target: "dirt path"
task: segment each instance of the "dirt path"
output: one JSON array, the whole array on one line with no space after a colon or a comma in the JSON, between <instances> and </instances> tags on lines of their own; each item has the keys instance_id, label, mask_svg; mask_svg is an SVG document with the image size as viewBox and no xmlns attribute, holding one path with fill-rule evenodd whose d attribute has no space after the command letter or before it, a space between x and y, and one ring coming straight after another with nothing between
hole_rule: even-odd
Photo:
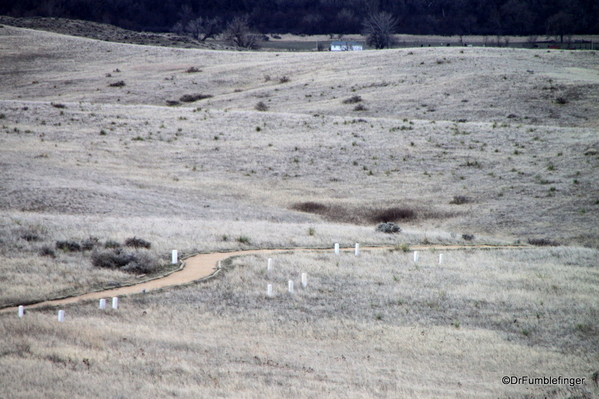
<instances>
[{"instance_id":1,"label":"dirt path","mask_svg":"<svg viewBox=\"0 0 599 399\"><path fill-rule=\"evenodd\" d=\"M162 278L144 282L130 286L88 293L63 299L49 300L25 306L25 309L32 309L47 306L61 306L87 300L96 300L118 296L123 296L156 290L162 288L186 284L208 278L215 274L218 270L218 262L234 256L261 254L261 255L293 251L332 251L332 249L288 248L290 249L269 249L247 250L219 253L199 254L186 259L181 270L172 273ZM409 247L413 250L425 250L433 248L440 250L473 249L504 249L527 248L523 246L491 246L487 245L469 246L456 246L422 245ZM363 247L359 251L380 250L390 249L394 247ZM18 306L1 309L0 313L17 312ZM354 251L354 247L349 248L340 248L344 252Z\"/></svg>"}]
</instances>

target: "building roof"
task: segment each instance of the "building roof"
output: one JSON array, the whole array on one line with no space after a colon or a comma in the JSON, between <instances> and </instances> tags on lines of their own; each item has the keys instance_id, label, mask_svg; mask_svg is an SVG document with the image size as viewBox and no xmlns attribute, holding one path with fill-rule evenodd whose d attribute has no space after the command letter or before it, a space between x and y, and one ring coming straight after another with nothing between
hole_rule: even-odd
<instances>
[{"instance_id":1,"label":"building roof","mask_svg":"<svg viewBox=\"0 0 599 399\"><path fill-rule=\"evenodd\" d=\"M331 46L335 46L352 45L361 45L363 44L355 41L332 41L331 44Z\"/></svg>"}]
</instances>

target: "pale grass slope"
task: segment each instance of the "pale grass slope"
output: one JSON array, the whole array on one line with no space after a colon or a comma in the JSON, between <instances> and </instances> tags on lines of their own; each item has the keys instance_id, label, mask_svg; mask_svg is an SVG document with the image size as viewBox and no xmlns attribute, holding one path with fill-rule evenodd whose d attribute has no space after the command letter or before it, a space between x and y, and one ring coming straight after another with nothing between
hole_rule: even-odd
<instances>
[{"instance_id":1,"label":"pale grass slope","mask_svg":"<svg viewBox=\"0 0 599 399\"><path fill-rule=\"evenodd\" d=\"M330 252L309 254L292 253L273 256L273 271L266 272L266 256L254 256L235 259L225 274L209 283L158 294L122 298L119 311L99 311L95 303L69 307L65 324L55 322L55 311L29 312L23 320L5 317L0 328L3 336L0 360L4 392L10 397L33 397L62 398L66 391L99 398L184 397L306 398L310 397L527 398L594 398L598 391L591 377L599 366L597 354L597 274L594 262L596 251L580 249L539 249L484 252L445 252L445 263L436 265L438 252L423 252L417 265L411 261L413 254L374 252L336 256ZM586 378L584 385L503 385L500 379L504 376L557 376ZM308 272L308 288L300 288L299 273ZM288 278L296 282L295 295L285 293ZM274 284L274 298L265 296L266 284Z\"/></svg>"},{"instance_id":2,"label":"pale grass slope","mask_svg":"<svg viewBox=\"0 0 599 399\"><path fill-rule=\"evenodd\" d=\"M136 236L151 240L154 252L166 260L175 247L183 253L253 247L332 246L333 242L373 244L464 243L462 233L475 234L474 243L506 243L517 239L546 238L566 244L598 247L599 157L584 153L599 146L598 56L591 52L575 52L460 48L397 50L356 54L211 52L116 44L6 27L0 29L0 248L0 297L4 305L25 299L45 298L134 278L121 272L96 270L89 264L89 255L58 252L56 258L39 257L39 250L60 240L83 240L93 235L103 242ZM92 303L67 309L67 324L56 324L54 311L29 312L25 321L2 315L0 397L63 397L70 391L82 397L341 397L594 397L597 389L589 379L599 367L597 353L597 250L580 248L503 254L489 260L481 255L457 256L452 266L413 268L402 254L379 255L338 265L329 257L281 255L276 262L287 267L277 271L277 298L266 300L262 258L250 259L218 280L203 285L123 300L123 310L102 316ZM399 223L406 233L392 237L374 232L374 224L363 217L354 224L341 224L350 210L367 212L392 206L412 208L419 217ZM585 386L502 386L503 374L586 376ZM280 289L300 268L310 272L311 290L289 299ZM314 201L345 211L323 217L289 210L293 202ZM166 101L197 93L212 94L212 99L167 108ZM365 112L341 101L358 94ZM448 204L456 194L470 199L466 205ZM259 100L270 107L267 113L253 109ZM185 73L193 65L203 72ZM123 79L125 87L108 87Z\"/></svg>"}]
</instances>

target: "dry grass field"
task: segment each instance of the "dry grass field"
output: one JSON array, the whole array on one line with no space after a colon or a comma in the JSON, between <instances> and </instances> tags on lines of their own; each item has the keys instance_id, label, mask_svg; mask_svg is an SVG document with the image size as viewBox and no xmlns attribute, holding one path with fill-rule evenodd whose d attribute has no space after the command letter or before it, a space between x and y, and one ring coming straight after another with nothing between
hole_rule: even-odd
<instances>
[{"instance_id":1,"label":"dry grass field","mask_svg":"<svg viewBox=\"0 0 599 399\"><path fill-rule=\"evenodd\" d=\"M96 302L69 306L65 323L56 322L56 309L30 310L22 320L11 314L0 315L0 397L167 397L422 397L597 398L599 315L599 53L489 48L422 48L346 53L227 52L119 44L3 26L0 36L0 308L150 278L91 265L93 255L136 236L151 243L151 249L125 249L156 260L158 274L168 268L171 248L184 254L252 248L331 247L335 241L347 245L435 245L415 265L406 251L375 251L358 256L303 252L274 255L275 271L265 273L265 257L236 258L216 280L122 299L119 311L99 312ZM434 265L442 244L506 244L534 240L563 245L508 250L447 252L447 263ZM582 385L503 385L503 375L585 377ZM376 222L394 218L404 232L393 235L375 232ZM288 278L298 283L301 271L309 274L309 286L291 295L284 292ZM265 297L268 283L275 285L275 297Z\"/></svg>"},{"instance_id":2,"label":"dry grass field","mask_svg":"<svg viewBox=\"0 0 599 399\"><path fill-rule=\"evenodd\" d=\"M22 320L4 315L0 328L3 338L1 364L4 397L31 397L62 398L69 392L97 398L228 397L306 398L310 397L527 398L596 398L597 344L597 291L596 251L589 249L556 248L546 249L444 252L444 264L436 265L438 252L422 252L418 263L411 262L411 253L374 251L360 254L290 253L273 256L273 271L266 271L266 256L235 258L225 274L205 284L122 299L119 310L99 311L95 302L68 307L64 324L56 322L55 310L30 312ZM507 376L586 378L580 385L503 385L501 378ZM294 295L285 292L289 278L296 282ZM302 288L299 277L302 272L308 273L308 286ZM266 284L273 284L274 297L266 297Z\"/></svg>"}]
</instances>

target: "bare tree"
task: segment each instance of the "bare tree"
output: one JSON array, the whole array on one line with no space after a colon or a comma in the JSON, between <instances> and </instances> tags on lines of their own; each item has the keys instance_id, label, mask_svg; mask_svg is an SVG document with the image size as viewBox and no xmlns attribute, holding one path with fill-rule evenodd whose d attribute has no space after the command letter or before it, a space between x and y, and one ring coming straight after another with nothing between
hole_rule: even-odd
<instances>
[{"instance_id":1,"label":"bare tree","mask_svg":"<svg viewBox=\"0 0 599 399\"><path fill-rule=\"evenodd\" d=\"M251 32L249 25L249 17L246 15L242 17L235 17L231 22L227 23L227 27L223 33L224 35L224 39L237 47L247 49L254 49L258 48L261 39L261 35Z\"/></svg>"},{"instance_id":2,"label":"bare tree","mask_svg":"<svg viewBox=\"0 0 599 399\"><path fill-rule=\"evenodd\" d=\"M204 41L209 38L214 37L221 33L222 29L222 23L220 18L216 17L212 18L207 18L199 17L189 21L185 27L185 32L195 38L203 42Z\"/></svg>"},{"instance_id":3,"label":"bare tree","mask_svg":"<svg viewBox=\"0 0 599 399\"><path fill-rule=\"evenodd\" d=\"M184 35L185 33L185 28L181 22L180 21L176 23L175 24L170 30L178 35Z\"/></svg>"},{"instance_id":4,"label":"bare tree","mask_svg":"<svg viewBox=\"0 0 599 399\"><path fill-rule=\"evenodd\" d=\"M398 22L391 14L384 12L380 12L378 13L370 14L363 23L364 35L367 36L367 44L377 49L382 49L390 46L393 40L392 35Z\"/></svg>"},{"instance_id":5,"label":"bare tree","mask_svg":"<svg viewBox=\"0 0 599 399\"><path fill-rule=\"evenodd\" d=\"M563 10L547 19L547 34L552 35L556 37L556 39L559 38L561 43L564 43L564 36L571 34L574 30L576 26L576 21L573 15Z\"/></svg>"},{"instance_id":6,"label":"bare tree","mask_svg":"<svg viewBox=\"0 0 599 399\"><path fill-rule=\"evenodd\" d=\"M530 48L534 48L536 45L536 44L538 37L537 35L529 35L526 41L528 45Z\"/></svg>"}]
</instances>

